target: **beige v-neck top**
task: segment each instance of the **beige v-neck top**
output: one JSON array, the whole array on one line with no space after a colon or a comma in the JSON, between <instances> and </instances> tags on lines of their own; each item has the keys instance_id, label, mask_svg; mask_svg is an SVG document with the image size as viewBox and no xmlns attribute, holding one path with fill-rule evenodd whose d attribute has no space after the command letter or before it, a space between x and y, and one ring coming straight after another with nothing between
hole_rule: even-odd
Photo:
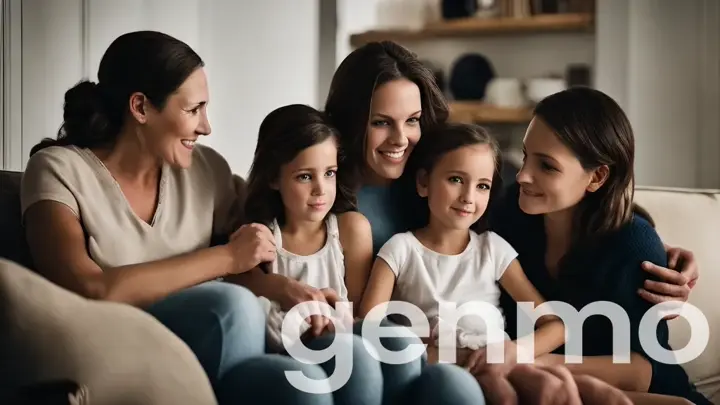
<instances>
[{"instance_id":1,"label":"beige v-neck top","mask_svg":"<svg viewBox=\"0 0 720 405\"><path fill-rule=\"evenodd\" d=\"M118 184L99 158L86 148L53 146L40 150L30 158L23 176L21 188L21 204L23 216L29 207L38 201L49 200L64 204L79 218L87 236L87 247L91 258L102 268L114 267L163 259L210 246L212 235L230 233L238 223L244 202L245 184L241 178L233 175L225 159L211 148L196 143L191 166L187 169L174 168L167 165L162 168L157 208L151 223L145 222L135 214Z\"/></svg>"}]
</instances>

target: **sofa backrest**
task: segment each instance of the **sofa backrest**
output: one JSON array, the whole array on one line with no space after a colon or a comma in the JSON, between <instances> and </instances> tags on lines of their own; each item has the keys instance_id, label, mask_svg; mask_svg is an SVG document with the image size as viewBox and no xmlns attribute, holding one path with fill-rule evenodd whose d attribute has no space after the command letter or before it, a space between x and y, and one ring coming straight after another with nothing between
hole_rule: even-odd
<instances>
[{"instance_id":1,"label":"sofa backrest","mask_svg":"<svg viewBox=\"0 0 720 405\"><path fill-rule=\"evenodd\" d=\"M32 263L21 220L20 191L20 184L22 176L22 172L0 171L0 258L4 258L18 263L28 268L32 268Z\"/></svg>"},{"instance_id":2,"label":"sofa backrest","mask_svg":"<svg viewBox=\"0 0 720 405\"><path fill-rule=\"evenodd\" d=\"M714 403L720 404L720 308L717 288L720 284L720 258L718 247L718 236L720 236L720 190L695 190L672 188L648 187L636 187L635 201L651 214L656 225L656 229L664 242L671 246L680 247L692 251L699 265L700 277L690 296L689 303L698 308L707 321L709 339L705 348L701 355L683 366L700 391ZM684 349L690 340L691 329L687 320L678 317L670 322L670 343L674 350ZM697 334L693 339L698 339L702 331L694 329L692 333Z\"/></svg>"}]
</instances>

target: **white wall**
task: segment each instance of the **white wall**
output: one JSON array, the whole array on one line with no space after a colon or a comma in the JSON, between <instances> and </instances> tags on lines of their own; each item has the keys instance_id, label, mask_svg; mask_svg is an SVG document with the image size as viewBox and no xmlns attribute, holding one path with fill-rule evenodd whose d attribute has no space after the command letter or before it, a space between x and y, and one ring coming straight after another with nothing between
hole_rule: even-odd
<instances>
[{"instance_id":1,"label":"white wall","mask_svg":"<svg viewBox=\"0 0 720 405\"><path fill-rule=\"evenodd\" d=\"M698 134L699 138L698 181L697 186L707 188L720 188L720 2L713 0L705 0L699 11L701 15L700 22L697 26L700 42L699 46L700 66L698 73L698 86L700 107L698 113Z\"/></svg>"},{"instance_id":2,"label":"white wall","mask_svg":"<svg viewBox=\"0 0 720 405\"><path fill-rule=\"evenodd\" d=\"M338 2L335 0L319 0L318 59L318 80L317 107L323 109L329 91L332 78L337 66L337 48L338 14Z\"/></svg>"},{"instance_id":3,"label":"white wall","mask_svg":"<svg viewBox=\"0 0 720 405\"><path fill-rule=\"evenodd\" d=\"M97 80L97 72L102 55L114 39L127 32L139 30L155 30L164 32L177 38L187 43L198 51L199 41L200 19L197 14L201 10L199 0L84 0L88 12L84 22L84 29L85 39L88 43L87 54L84 59L88 65L88 73L91 80ZM49 0L34 0L46 3Z\"/></svg>"},{"instance_id":4,"label":"white wall","mask_svg":"<svg viewBox=\"0 0 720 405\"><path fill-rule=\"evenodd\" d=\"M603 0L599 5L597 70L598 74L597 86L617 99L625 109L634 127L636 138L636 172L638 184L666 186L720 188L720 52L720 8L716 0L690 0L679 2L668 0Z\"/></svg>"},{"instance_id":5,"label":"white wall","mask_svg":"<svg viewBox=\"0 0 720 405\"><path fill-rule=\"evenodd\" d=\"M22 165L21 161L22 155L22 35L21 24L11 22L21 21L21 0L5 0L1 3L3 8L2 39L2 46L0 50L2 54L2 83L0 87L2 91L2 100L0 100L0 108L2 112L2 118L0 118L0 141L2 145L0 149L2 156L0 160L0 167L9 170L19 170Z\"/></svg>"},{"instance_id":6,"label":"white wall","mask_svg":"<svg viewBox=\"0 0 720 405\"><path fill-rule=\"evenodd\" d=\"M219 1L207 2L201 21L200 51L208 64L211 102L209 108L213 134L204 142L216 148L229 160L232 168L238 173L244 175L250 166L256 143L258 127L265 116L272 110L285 104L302 103L317 107L319 82L318 75L318 28L319 0L264 0L260 1Z\"/></svg>"},{"instance_id":7,"label":"white wall","mask_svg":"<svg viewBox=\"0 0 720 405\"><path fill-rule=\"evenodd\" d=\"M209 112L213 133L203 141L224 154L235 172L245 175L251 163L260 121L273 109L287 103L303 103L317 106L319 102L319 0L209 1L193 0L23 0L22 101L22 168L26 161L30 148L44 137L54 137L61 123L64 92L86 74L95 81L100 58L113 39L125 32L146 29L163 31L189 43L206 60L210 89Z\"/></svg>"},{"instance_id":8,"label":"white wall","mask_svg":"<svg viewBox=\"0 0 720 405\"><path fill-rule=\"evenodd\" d=\"M377 28L381 20L379 13L379 5L382 0L365 0L361 1L353 0L337 0L337 22L336 53L337 55L336 66L353 50L348 40L351 34Z\"/></svg>"},{"instance_id":9,"label":"white wall","mask_svg":"<svg viewBox=\"0 0 720 405\"><path fill-rule=\"evenodd\" d=\"M23 0L22 9L22 133L21 159L23 168L32 147L44 137L55 137L62 121L62 110L65 91L80 79L82 73L81 0L52 1L44 0Z\"/></svg>"}]
</instances>

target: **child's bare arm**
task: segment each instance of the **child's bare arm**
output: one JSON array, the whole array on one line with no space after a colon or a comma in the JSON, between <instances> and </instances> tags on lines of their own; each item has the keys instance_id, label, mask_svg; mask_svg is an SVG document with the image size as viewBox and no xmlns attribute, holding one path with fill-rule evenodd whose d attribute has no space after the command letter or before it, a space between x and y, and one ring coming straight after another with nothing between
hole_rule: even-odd
<instances>
[{"instance_id":1,"label":"child's bare arm","mask_svg":"<svg viewBox=\"0 0 720 405\"><path fill-rule=\"evenodd\" d=\"M502 286L512 297L517 302L532 302L535 308L545 303L545 300L529 280L525 274L518 260L514 259L510 264L503 274L499 281ZM561 346L565 341L565 328L563 323L558 317L549 315L541 317L537 320L538 327L534 334L534 349L535 357L549 353ZM523 345L519 340L518 344Z\"/></svg>"},{"instance_id":2,"label":"child's bare arm","mask_svg":"<svg viewBox=\"0 0 720 405\"><path fill-rule=\"evenodd\" d=\"M382 258L378 258L374 263L367 286L364 292L362 301L358 309L358 317L363 318L378 305L388 302L391 299L395 283L395 275L386 262Z\"/></svg>"},{"instance_id":3,"label":"child's bare arm","mask_svg":"<svg viewBox=\"0 0 720 405\"><path fill-rule=\"evenodd\" d=\"M348 291L348 299L353 305L353 311L356 315L368 281L373 261L373 251L371 227L367 219L361 214L357 212L348 212L338 216L338 224L341 244L343 247L343 252L345 264L345 281Z\"/></svg>"}]
</instances>

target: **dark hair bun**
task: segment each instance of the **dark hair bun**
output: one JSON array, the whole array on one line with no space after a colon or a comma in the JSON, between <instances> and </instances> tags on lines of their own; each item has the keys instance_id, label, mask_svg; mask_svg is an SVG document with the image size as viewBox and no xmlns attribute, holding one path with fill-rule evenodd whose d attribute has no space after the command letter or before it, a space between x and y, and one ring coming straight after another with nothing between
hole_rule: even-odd
<instances>
[{"instance_id":1,"label":"dark hair bun","mask_svg":"<svg viewBox=\"0 0 720 405\"><path fill-rule=\"evenodd\" d=\"M63 136L76 145L82 147L86 147L92 144L97 144L97 141L107 136L108 122L103 106L103 102L97 84L93 82L85 80L70 89L65 94L64 101L64 124L62 130Z\"/></svg>"}]
</instances>

